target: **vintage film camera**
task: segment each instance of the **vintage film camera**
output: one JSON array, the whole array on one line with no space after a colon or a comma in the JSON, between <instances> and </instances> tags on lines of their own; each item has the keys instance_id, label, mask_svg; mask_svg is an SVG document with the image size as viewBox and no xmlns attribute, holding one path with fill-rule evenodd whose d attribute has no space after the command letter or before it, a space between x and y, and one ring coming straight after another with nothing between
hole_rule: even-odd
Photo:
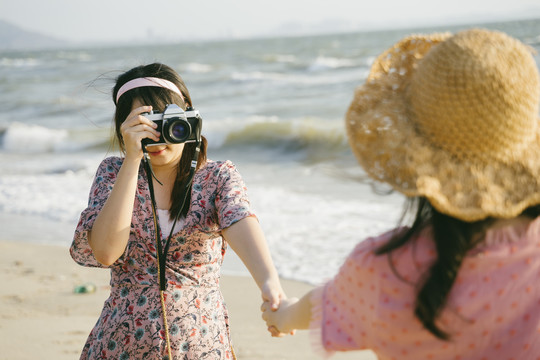
<instances>
[{"instance_id":1,"label":"vintage film camera","mask_svg":"<svg viewBox=\"0 0 540 360\"><path fill-rule=\"evenodd\" d=\"M202 119L197 109L189 108L185 111L175 104L168 104L163 113L143 113L142 115L159 126L155 129L161 133L159 141L155 141L147 138L143 139L142 143L147 146L152 146L166 144L175 144L193 142L199 142L201 138Z\"/></svg>"}]
</instances>

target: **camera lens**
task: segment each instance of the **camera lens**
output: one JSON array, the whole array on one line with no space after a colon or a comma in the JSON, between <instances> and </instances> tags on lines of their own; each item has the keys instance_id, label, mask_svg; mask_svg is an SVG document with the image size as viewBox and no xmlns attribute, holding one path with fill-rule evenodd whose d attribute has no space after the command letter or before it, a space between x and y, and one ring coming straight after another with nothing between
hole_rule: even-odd
<instances>
[{"instance_id":1,"label":"camera lens","mask_svg":"<svg viewBox=\"0 0 540 360\"><path fill-rule=\"evenodd\" d=\"M187 129L186 125L187 124L178 122L174 124L171 128L171 136L178 139L183 139L188 133L189 129Z\"/></svg>"},{"instance_id":2,"label":"camera lens","mask_svg":"<svg viewBox=\"0 0 540 360\"><path fill-rule=\"evenodd\" d=\"M189 137L191 133L191 127L189 123L183 119L177 118L167 119L167 128L165 132L168 142L173 143L182 143L186 141Z\"/></svg>"}]
</instances>

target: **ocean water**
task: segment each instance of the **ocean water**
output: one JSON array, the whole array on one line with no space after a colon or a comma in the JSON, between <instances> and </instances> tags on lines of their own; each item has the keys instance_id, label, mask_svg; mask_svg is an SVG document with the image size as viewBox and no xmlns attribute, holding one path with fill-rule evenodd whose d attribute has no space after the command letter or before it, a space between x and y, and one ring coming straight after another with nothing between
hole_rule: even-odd
<instances>
[{"instance_id":1,"label":"ocean water","mask_svg":"<svg viewBox=\"0 0 540 360\"><path fill-rule=\"evenodd\" d=\"M247 184L252 204L264 231L279 273L284 277L317 284L332 276L353 246L367 236L375 235L394 226L401 215L404 198L381 185L372 183L358 166L348 146L343 124L345 114L355 88L365 80L371 63L377 55L405 35L438 31L454 31L479 26L504 31L522 40L537 51L536 60L540 64L540 20L525 20L505 23L468 25L425 29L413 29L300 37L144 46L96 48L71 48L43 51L0 52L0 239L56 244L68 247L80 212L86 205L89 188L99 162L105 157L117 153L109 147L113 109L110 93L116 75L136 65L157 61L170 65L182 75L189 89L195 106L203 117L203 133L209 140L209 157L216 160L230 159L237 165ZM236 257L227 254L224 273L247 273Z\"/></svg>"}]
</instances>

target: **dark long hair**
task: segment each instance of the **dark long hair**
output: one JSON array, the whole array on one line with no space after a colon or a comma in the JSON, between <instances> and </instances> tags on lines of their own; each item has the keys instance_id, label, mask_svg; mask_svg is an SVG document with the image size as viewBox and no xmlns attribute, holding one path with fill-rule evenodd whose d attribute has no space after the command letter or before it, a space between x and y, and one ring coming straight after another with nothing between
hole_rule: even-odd
<instances>
[{"instance_id":1,"label":"dark long hair","mask_svg":"<svg viewBox=\"0 0 540 360\"><path fill-rule=\"evenodd\" d=\"M415 315L427 330L439 339L450 340L450 335L435 323L445 306L450 292L462 263L468 251L474 247L484 239L487 230L497 219L489 218L474 222L466 222L437 211L426 198L418 197L416 198L408 198L407 206L402 219L415 212L412 224L407 231L398 234L374 252L378 255L387 254L392 265L391 257L392 251L414 240L416 236L420 231L428 226L432 226L434 239L437 255L437 259L424 275L423 281L418 284L418 291L414 311ZM524 210L523 215L533 218L540 216L540 204ZM402 279L394 267L392 267L397 276Z\"/></svg>"},{"instance_id":2,"label":"dark long hair","mask_svg":"<svg viewBox=\"0 0 540 360\"><path fill-rule=\"evenodd\" d=\"M175 104L186 110L187 107L192 107L192 101L188 89L179 74L170 67L166 65L158 63L138 66L124 73L118 77L112 92L113 102L116 103L116 111L114 117L116 139L121 150L125 152L125 148L120 127L131 111L134 100L138 99L145 105L151 105L155 112L164 112L166 104ZM182 205L183 182L188 177L192 159L196 150L196 143L186 143L180 160L178 164L175 181L171 195L171 207L170 211L171 221L175 217ZM179 88L183 95L183 97L167 89L159 87L145 87L135 88L128 91L121 96L117 104L116 97L119 89L126 83L131 80L143 77L154 77L164 79L173 82ZM207 155L207 140L203 136L198 159L197 169L206 163ZM186 216L190 206L185 206L182 210L182 216ZM190 205L190 198L191 194L187 193L186 203Z\"/></svg>"}]
</instances>

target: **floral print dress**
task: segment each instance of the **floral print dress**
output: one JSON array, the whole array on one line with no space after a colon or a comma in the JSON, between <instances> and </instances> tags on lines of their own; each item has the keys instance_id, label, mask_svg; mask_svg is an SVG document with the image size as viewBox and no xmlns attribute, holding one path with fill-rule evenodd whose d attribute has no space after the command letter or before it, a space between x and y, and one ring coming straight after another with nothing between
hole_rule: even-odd
<instances>
[{"instance_id":1,"label":"floral print dress","mask_svg":"<svg viewBox=\"0 0 540 360\"><path fill-rule=\"evenodd\" d=\"M252 216L244 182L235 167L230 161L220 162L208 161L194 175L191 198L191 206L180 230L173 235L167 256L166 269L167 288L164 295L173 359L232 359L232 353L227 311L219 286L221 266L227 245L221 235L221 230L248 216ZM111 293L95 326L89 335L80 359L168 359L158 282L155 236L150 194L142 165L139 174L129 241L123 255L111 267ZM116 157L109 157L100 164L90 191L88 206L81 214L70 250L71 256L80 265L94 267L105 267L97 262L88 243L88 233L112 190L123 159ZM160 234L163 244L170 234Z\"/></svg>"}]
</instances>

